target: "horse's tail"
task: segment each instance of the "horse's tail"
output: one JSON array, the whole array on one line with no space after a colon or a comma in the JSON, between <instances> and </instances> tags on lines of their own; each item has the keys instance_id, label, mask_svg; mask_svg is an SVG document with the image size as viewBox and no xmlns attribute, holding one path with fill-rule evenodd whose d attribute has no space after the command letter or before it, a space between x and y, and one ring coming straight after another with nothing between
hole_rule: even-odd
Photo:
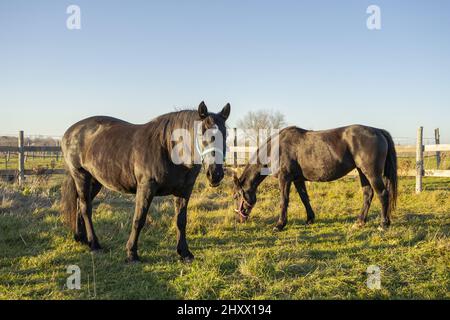
<instances>
[{"instance_id":1,"label":"horse's tail","mask_svg":"<svg viewBox=\"0 0 450 320\"><path fill-rule=\"evenodd\" d=\"M67 174L61 188L61 204L60 208L65 222L77 236L85 236L86 231L84 227L80 227L76 225L81 222L78 216L78 196L74 180L71 175Z\"/></svg>"},{"instance_id":2,"label":"horse's tail","mask_svg":"<svg viewBox=\"0 0 450 320\"><path fill-rule=\"evenodd\" d=\"M388 214L395 210L397 202L398 192L398 185L397 162L397 155L394 142L389 132L385 130L381 130L382 134L386 139L388 143L388 151L384 171L384 177L386 181L388 193L389 193L389 209Z\"/></svg>"}]
</instances>

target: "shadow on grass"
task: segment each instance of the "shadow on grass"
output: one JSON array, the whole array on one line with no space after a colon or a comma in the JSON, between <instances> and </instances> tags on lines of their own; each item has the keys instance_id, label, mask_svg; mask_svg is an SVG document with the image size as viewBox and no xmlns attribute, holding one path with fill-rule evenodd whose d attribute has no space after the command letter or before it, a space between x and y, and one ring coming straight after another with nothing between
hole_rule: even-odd
<instances>
[{"instance_id":1,"label":"shadow on grass","mask_svg":"<svg viewBox=\"0 0 450 320\"><path fill-rule=\"evenodd\" d=\"M87 247L76 243L73 239L72 233L62 224L61 220L55 217L57 211L48 209L45 213L37 215L29 213L28 219L23 219L23 215L0 214L0 221L1 231L0 236L0 283L11 290L11 297L23 297L35 299L42 299L45 293L51 292L55 293L60 297L83 299L105 298L112 299L175 299L179 298L171 286L167 274L161 271L152 270L148 266L163 259L168 260L161 249L161 254L145 256L144 263L138 264L126 264L124 247L128 236L128 229L118 233L114 241L106 241L106 249L102 253L92 256ZM65 286L68 275L66 271L67 266L75 264L79 266L82 272L82 290L68 290ZM117 221L107 224L102 223L99 227L100 232L107 230L111 232L110 228L117 227ZM150 242L160 253L158 244L161 236L157 235L146 241L146 245ZM93 271L94 264L95 268L96 282L95 286L97 296L94 296ZM88 287L88 276L90 283Z\"/></svg>"}]
</instances>

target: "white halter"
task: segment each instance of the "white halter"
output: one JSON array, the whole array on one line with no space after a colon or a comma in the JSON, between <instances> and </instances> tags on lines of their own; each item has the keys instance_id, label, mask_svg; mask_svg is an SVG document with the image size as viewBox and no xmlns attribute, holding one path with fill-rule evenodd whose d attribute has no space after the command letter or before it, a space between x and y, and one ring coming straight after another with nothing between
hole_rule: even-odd
<instances>
[{"instance_id":1,"label":"white halter","mask_svg":"<svg viewBox=\"0 0 450 320\"><path fill-rule=\"evenodd\" d=\"M222 150L218 148L214 147L207 148L203 150L202 149L199 142L199 137L200 139L201 135L197 135L194 140L195 140L195 148L198 153L200 156L202 162L202 164L207 154L214 152L219 153L223 158L224 156L224 154Z\"/></svg>"}]
</instances>

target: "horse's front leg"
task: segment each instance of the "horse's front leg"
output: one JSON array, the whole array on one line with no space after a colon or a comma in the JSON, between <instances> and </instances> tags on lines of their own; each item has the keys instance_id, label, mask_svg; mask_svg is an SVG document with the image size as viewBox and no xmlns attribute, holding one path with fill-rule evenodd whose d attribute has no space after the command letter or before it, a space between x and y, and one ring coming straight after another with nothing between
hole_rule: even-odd
<instances>
[{"instance_id":1,"label":"horse's front leg","mask_svg":"<svg viewBox=\"0 0 450 320\"><path fill-rule=\"evenodd\" d=\"M289 202L289 198L291 183L291 181L285 178L280 176L279 180L279 184L281 193L281 213L278 221L276 225L273 230L276 231L282 231L285 226L287 223L287 213Z\"/></svg>"},{"instance_id":2,"label":"horse's front leg","mask_svg":"<svg viewBox=\"0 0 450 320\"><path fill-rule=\"evenodd\" d=\"M137 252L138 248L138 238L141 230L145 224L148 211L155 193L154 190L154 185L151 183L143 183L138 185L136 195L136 200L135 211L132 224L132 229L126 246L127 252L127 262L135 262L139 261L139 257Z\"/></svg>"},{"instance_id":3,"label":"horse's front leg","mask_svg":"<svg viewBox=\"0 0 450 320\"><path fill-rule=\"evenodd\" d=\"M184 197L176 197L175 200L176 220L177 226L177 252L181 258L185 262L192 262L195 256L189 251L187 242L186 237L187 211L188 202L190 197L190 192L189 195Z\"/></svg>"}]
</instances>

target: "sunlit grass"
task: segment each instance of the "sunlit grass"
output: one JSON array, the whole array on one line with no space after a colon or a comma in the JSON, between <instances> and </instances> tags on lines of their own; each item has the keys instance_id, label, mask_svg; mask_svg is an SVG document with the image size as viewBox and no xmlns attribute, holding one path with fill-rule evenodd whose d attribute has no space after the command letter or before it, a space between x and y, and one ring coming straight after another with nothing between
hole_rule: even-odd
<instances>
[{"instance_id":1,"label":"sunlit grass","mask_svg":"<svg viewBox=\"0 0 450 320\"><path fill-rule=\"evenodd\" d=\"M150 212L147 225L140 237L140 252L143 263L130 265L125 263L125 245L130 231L134 202L132 197L102 191L95 203L94 224L104 250L99 254L91 255L87 248L74 242L71 233L63 224L58 212L60 178L55 177L44 185L30 181L23 187L6 184L0 184L0 299L291 299L394 299L403 298L412 299L449 298L450 254L449 230L450 222L450 179L425 177L424 192L417 196L414 191L414 179L401 179L398 211L394 214L392 228L382 234L377 229L380 205L376 199L371 209L367 226L358 230L351 229L363 201L358 180L349 178L330 183L308 183L312 205L316 212L316 225L304 226L306 214L297 194L292 190L288 224L285 232L273 233L272 228L278 217L279 193L275 179L269 179L260 186L257 204L248 223L237 224L233 212L230 176L226 177L221 186L215 189L208 187L202 174L197 184L189 206L187 235L190 247L197 259L190 265L179 262L176 252L176 235L172 200L168 198L156 198ZM82 290L68 290L65 286L67 277L66 266L74 264L80 266L82 273ZM382 271L382 290L367 289L365 271L369 265L379 265Z\"/></svg>"}]
</instances>

